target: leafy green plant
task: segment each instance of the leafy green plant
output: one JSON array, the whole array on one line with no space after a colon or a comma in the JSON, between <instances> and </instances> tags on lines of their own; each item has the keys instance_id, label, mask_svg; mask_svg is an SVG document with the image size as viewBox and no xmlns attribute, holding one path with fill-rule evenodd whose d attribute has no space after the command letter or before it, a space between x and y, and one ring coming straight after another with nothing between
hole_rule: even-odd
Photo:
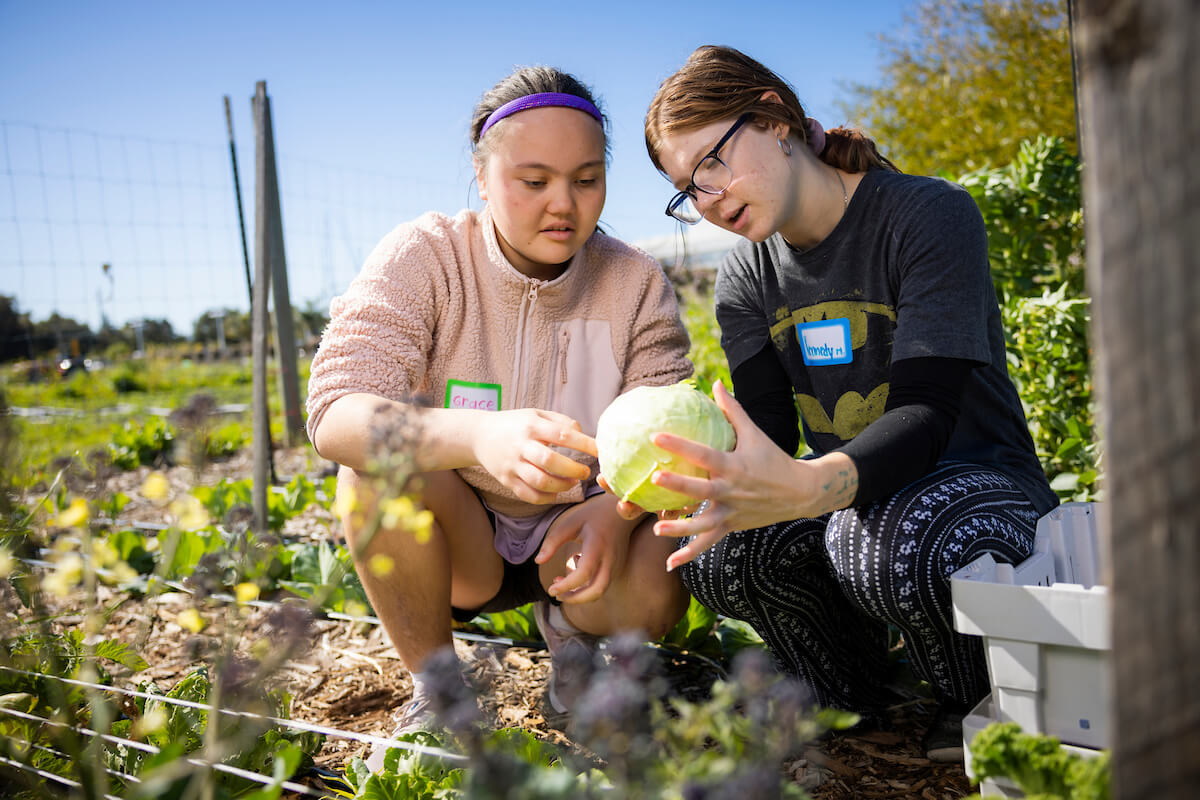
<instances>
[{"instance_id":1,"label":"leafy green plant","mask_svg":"<svg viewBox=\"0 0 1200 800\"><path fill-rule=\"evenodd\" d=\"M121 394L144 392L148 389L144 368L140 368L140 362L124 361L111 377L111 383L115 391Z\"/></svg>"},{"instance_id":2,"label":"leafy green plant","mask_svg":"<svg viewBox=\"0 0 1200 800\"><path fill-rule=\"evenodd\" d=\"M456 796L456 791L462 784L463 768L450 766L442 760L416 751L393 749L385 755L384 768L374 775L360 758L352 759L344 775L352 791L342 795L367 800L380 800L384 798L404 798L408 800L439 800ZM397 741L415 744L430 748L439 748L443 745L436 736L427 732L415 732L398 737Z\"/></svg>"},{"instance_id":3,"label":"leafy green plant","mask_svg":"<svg viewBox=\"0 0 1200 800\"><path fill-rule=\"evenodd\" d=\"M1022 142L1013 161L1004 167L978 170L958 178L979 205L987 228L992 278L999 296L1007 343L1009 372L1018 388L1039 458L1056 492L1064 499L1094 500L1099 498L1100 456L1094 422L1089 340L1090 303L1085 294L1080 164L1061 138L1041 136Z\"/></svg>"},{"instance_id":4,"label":"leafy green plant","mask_svg":"<svg viewBox=\"0 0 1200 800\"><path fill-rule=\"evenodd\" d=\"M140 531L129 529L110 531L100 538L116 551L118 558L128 564L139 574L149 574L154 571L157 564L153 551L158 552L157 540L154 546L148 544L147 538Z\"/></svg>"},{"instance_id":5,"label":"leafy green plant","mask_svg":"<svg viewBox=\"0 0 1200 800\"><path fill-rule=\"evenodd\" d=\"M682 310L683 320L690 339L690 348L688 356L695 368L694 377L697 387L711 397L713 383L720 381L729 389L732 385L727 363L720 345L720 332L713 311L713 299L710 293L694 292Z\"/></svg>"},{"instance_id":6,"label":"leafy green plant","mask_svg":"<svg viewBox=\"0 0 1200 800\"><path fill-rule=\"evenodd\" d=\"M1016 723L993 723L977 734L970 747L977 781L992 778L1007 778L1016 784L1029 800L1107 800L1110 796L1111 770L1109 753L1105 750L1092 759L1062 749L1058 739L1044 735L1024 733Z\"/></svg>"},{"instance_id":7,"label":"leafy green plant","mask_svg":"<svg viewBox=\"0 0 1200 800\"><path fill-rule=\"evenodd\" d=\"M732 679L714 683L708 700L668 699L654 650L633 637L616 637L605 655L593 663L588 688L573 709L570 735L583 750L566 751L516 729L488 733L478 724L479 712L471 690L460 680L452 652L448 648L432 656L434 683L430 688L430 703L445 734L409 734L400 740L436 747L451 747L469 757L466 764L433 761L431 756L398 749L389 751L380 775L370 776L361 761L352 761L347 772L356 797L428 797L488 800L512 797L550 799L619 797L634 800L678 800L702 797L756 797L803 798L808 796L780 769L784 760L825 729L846 727L858 720L856 715L833 712L814 713L801 686L774 671L764 651L749 651L735 660Z\"/></svg>"},{"instance_id":8,"label":"leafy green plant","mask_svg":"<svg viewBox=\"0 0 1200 800\"><path fill-rule=\"evenodd\" d=\"M980 208L988 231L989 255L994 283L1002 300L1038 294L1043 287L1066 285L1071 297L1080 297L1084 291L1084 271L1080 163L1067 149L1062 138L1040 136L1021 142L1015 159L1004 167L985 169L963 175L956 181L968 190Z\"/></svg>"},{"instance_id":9,"label":"leafy green plant","mask_svg":"<svg viewBox=\"0 0 1200 800\"><path fill-rule=\"evenodd\" d=\"M178 579L191 575L205 556L223 554L226 542L218 530L210 526L193 530L189 530L173 527L156 534L157 550L161 555L157 558L155 573L165 579Z\"/></svg>"},{"instance_id":10,"label":"leafy green plant","mask_svg":"<svg viewBox=\"0 0 1200 800\"><path fill-rule=\"evenodd\" d=\"M1055 289L1046 288L1040 296L1017 298L1002 309L1008 336L1008 369L1020 395L1035 448L1054 489L1065 499L1085 501L1098 499L1100 449L1095 424L1095 414L1087 335L1090 318L1089 299L1071 297L1065 284Z\"/></svg>"},{"instance_id":11,"label":"leafy green plant","mask_svg":"<svg viewBox=\"0 0 1200 800\"><path fill-rule=\"evenodd\" d=\"M271 774L277 758L282 757L290 767L287 776L312 763L312 757L321 749L324 735L284 728L268 727L265 721L242 716L211 715L207 710L170 703L165 700L180 700L209 705L214 688L206 668L200 668L189 673L165 693L152 683L141 683L138 688L143 694L162 695L164 700L137 698L129 718L116 721L110 730L115 737L132 738L135 731L146 743L170 753L176 758L198 751L205 746L209 724L221 725L221 741L237 743L233 751L221 759L224 764L264 774ZM118 744L105 748L107 766L128 774L141 775L152 767L170 767L145 751ZM266 690L240 699L243 706L257 708L262 715L288 719L290 712L290 697L282 690ZM261 785L217 771L212 777L216 785L243 792Z\"/></svg>"},{"instance_id":12,"label":"leafy green plant","mask_svg":"<svg viewBox=\"0 0 1200 800\"><path fill-rule=\"evenodd\" d=\"M351 554L343 546L333 547L324 542L314 544L298 544L288 546L292 553L291 562L291 580L280 580L280 585L300 597L313 601L320 607L327 610L355 615L371 614L371 608L364 589L355 571Z\"/></svg>"},{"instance_id":13,"label":"leafy green plant","mask_svg":"<svg viewBox=\"0 0 1200 800\"><path fill-rule=\"evenodd\" d=\"M283 487L273 487L268 493L268 526L273 530L281 530L286 521L303 513L308 506L317 500L317 486L303 474L298 474ZM214 486L196 486L190 491L202 504L210 516L216 520L224 520L234 508L253 508L252 481L248 479L232 480L223 478Z\"/></svg>"},{"instance_id":14,"label":"leafy green plant","mask_svg":"<svg viewBox=\"0 0 1200 800\"><path fill-rule=\"evenodd\" d=\"M466 627L485 634L510 639L514 641L528 642L541 640L541 636L537 629L532 604L528 604L505 611L477 615Z\"/></svg>"},{"instance_id":15,"label":"leafy green plant","mask_svg":"<svg viewBox=\"0 0 1200 800\"><path fill-rule=\"evenodd\" d=\"M207 458L211 460L218 460L230 457L242 449L249 440L249 434L241 423L232 422L210 431L205 441Z\"/></svg>"},{"instance_id":16,"label":"leafy green plant","mask_svg":"<svg viewBox=\"0 0 1200 800\"><path fill-rule=\"evenodd\" d=\"M150 416L141 424L131 420L113 431L109 449L111 460L114 465L127 470L135 469L139 466L153 464L167 456L175 438L175 432L169 424L161 418Z\"/></svg>"},{"instance_id":17,"label":"leafy green plant","mask_svg":"<svg viewBox=\"0 0 1200 800\"><path fill-rule=\"evenodd\" d=\"M77 400L88 396L89 379L85 372L80 371L63 378L56 383L53 394L55 398L69 400Z\"/></svg>"}]
</instances>

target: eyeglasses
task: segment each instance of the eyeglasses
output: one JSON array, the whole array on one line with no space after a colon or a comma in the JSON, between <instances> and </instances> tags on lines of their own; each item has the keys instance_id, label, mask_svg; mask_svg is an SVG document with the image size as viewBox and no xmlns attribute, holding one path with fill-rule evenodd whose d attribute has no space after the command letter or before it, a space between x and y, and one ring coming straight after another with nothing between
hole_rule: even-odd
<instances>
[{"instance_id":1,"label":"eyeglasses","mask_svg":"<svg viewBox=\"0 0 1200 800\"><path fill-rule=\"evenodd\" d=\"M717 154L720 150L743 124L754 115L751 111L742 114L709 152L700 161L692 172L690 183L684 189L673 196L665 209L666 214L686 224L695 225L704 217L695 204L698 199L697 192L713 195L722 195L732 181L732 170Z\"/></svg>"}]
</instances>

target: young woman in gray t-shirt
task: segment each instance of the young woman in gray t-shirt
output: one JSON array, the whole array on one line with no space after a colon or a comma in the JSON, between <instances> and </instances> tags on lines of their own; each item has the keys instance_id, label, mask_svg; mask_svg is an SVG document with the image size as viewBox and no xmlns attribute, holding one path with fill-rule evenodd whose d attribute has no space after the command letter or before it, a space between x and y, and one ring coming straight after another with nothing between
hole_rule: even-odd
<instances>
[{"instance_id":1,"label":"young woman in gray t-shirt","mask_svg":"<svg viewBox=\"0 0 1200 800\"><path fill-rule=\"evenodd\" d=\"M664 433L655 442L709 469L707 480L660 472L655 483L706 501L697 515L656 522L657 534L687 539L668 561L699 601L720 613L751 622L785 668L806 682L816 703L882 716L888 705L888 625L901 630L913 671L929 684L939 707L925 740L928 756L942 760L961 759L961 718L989 689L980 640L953 631L949 574L985 552L1013 564L1030 554L1037 519L1058 503L1037 460L1016 390L1008 377L998 304L990 278L985 230L978 209L965 190L941 179L902 175L858 130L823 130L804 110L788 84L761 64L730 47L701 47L661 85L646 115L646 140L651 159L678 190L666 212L687 224L704 219L744 237L721 266L716 285L716 310L737 401L719 384L713 393L736 429L737 449L724 454Z\"/></svg>"}]
</instances>

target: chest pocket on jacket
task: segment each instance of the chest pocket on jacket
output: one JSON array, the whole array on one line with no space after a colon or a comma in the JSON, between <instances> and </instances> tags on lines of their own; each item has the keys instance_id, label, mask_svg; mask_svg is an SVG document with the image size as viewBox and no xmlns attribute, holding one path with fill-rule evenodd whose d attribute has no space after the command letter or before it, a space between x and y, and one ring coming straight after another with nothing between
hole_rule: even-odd
<instances>
[{"instance_id":1,"label":"chest pocket on jacket","mask_svg":"<svg viewBox=\"0 0 1200 800\"><path fill-rule=\"evenodd\" d=\"M610 323L606 320L571 320L561 324L556 331L552 365L549 408L567 415L578 421L586 434L595 435L597 418L620 391L622 376L613 352Z\"/></svg>"}]
</instances>

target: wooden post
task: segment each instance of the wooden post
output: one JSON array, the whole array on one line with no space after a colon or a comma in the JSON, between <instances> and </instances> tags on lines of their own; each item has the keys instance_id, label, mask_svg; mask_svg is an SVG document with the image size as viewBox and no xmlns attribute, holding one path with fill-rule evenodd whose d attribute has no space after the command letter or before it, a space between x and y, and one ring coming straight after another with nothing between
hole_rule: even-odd
<instances>
[{"instance_id":1,"label":"wooden post","mask_svg":"<svg viewBox=\"0 0 1200 800\"><path fill-rule=\"evenodd\" d=\"M267 388L268 295L271 272L271 242L269 193L266 188L269 182L270 170L268 163L266 111L266 87L264 81L259 81L253 103L256 149L255 191L256 195L255 258L255 275L252 294L252 367L253 371L252 398L253 445L254 464L252 490L255 531L266 532L268 525L267 494L269 490L271 449Z\"/></svg>"},{"instance_id":2,"label":"wooden post","mask_svg":"<svg viewBox=\"0 0 1200 800\"><path fill-rule=\"evenodd\" d=\"M1200 137L1200 49L1200 18L1194 0L1077 0L1081 77L1082 140L1088 284L1094 299L1098 385L1105 442L1106 492L1101 523L1111 542L1114 692L1113 797L1123 800L1194 798L1200 785L1200 584L1200 366L1200 259L1200 155L1195 146Z\"/></svg>"},{"instance_id":3,"label":"wooden post","mask_svg":"<svg viewBox=\"0 0 1200 800\"><path fill-rule=\"evenodd\" d=\"M293 314L291 306L284 245L282 219L269 97L265 96L265 83L264 90L265 144L268 174L265 188L267 195L270 235L270 257L274 296L276 345L279 373L280 406L284 415L282 446L291 447L306 441L299 403L299 385Z\"/></svg>"},{"instance_id":4,"label":"wooden post","mask_svg":"<svg viewBox=\"0 0 1200 800\"><path fill-rule=\"evenodd\" d=\"M253 283L251 276L240 185L237 157L232 124L232 117L229 96L223 97L227 127L227 134L229 143L236 204L238 216L245 275L250 303L253 305Z\"/></svg>"}]
</instances>

